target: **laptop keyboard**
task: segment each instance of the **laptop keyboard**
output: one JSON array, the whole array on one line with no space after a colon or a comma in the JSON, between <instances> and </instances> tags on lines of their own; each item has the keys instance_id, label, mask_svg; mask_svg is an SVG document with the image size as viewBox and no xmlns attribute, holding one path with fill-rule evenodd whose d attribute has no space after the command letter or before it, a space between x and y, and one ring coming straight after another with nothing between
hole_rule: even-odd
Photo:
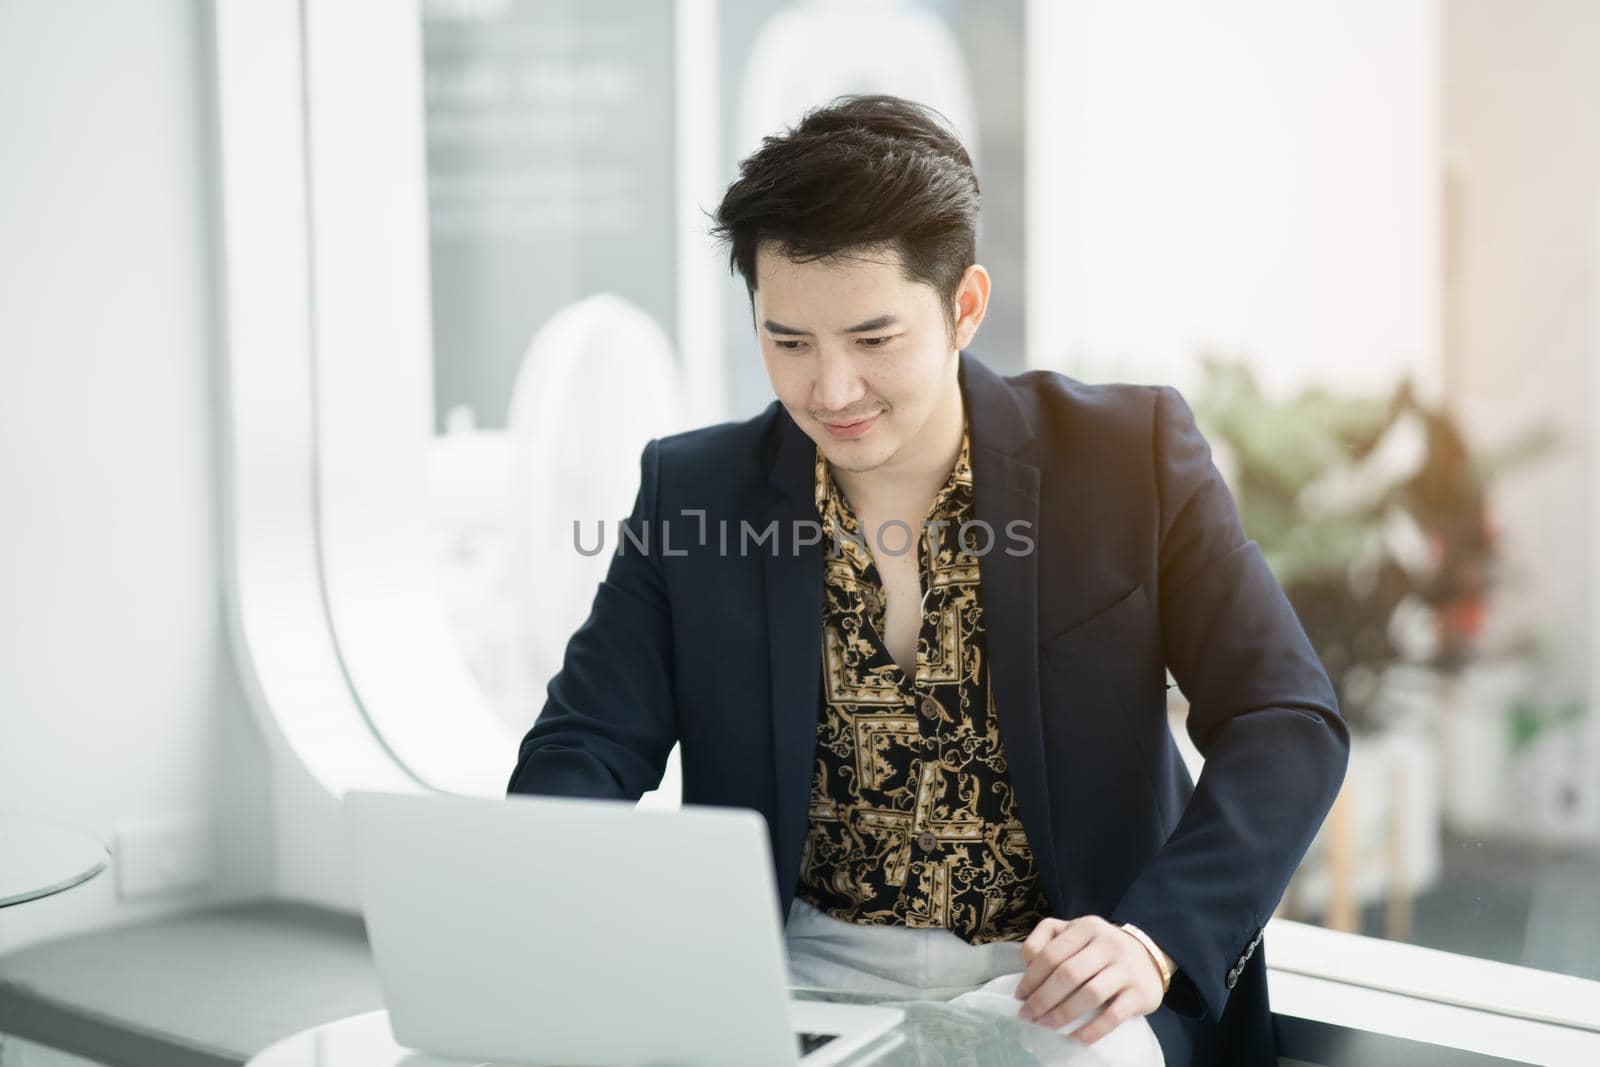
<instances>
[{"instance_id":1,"label":"laptop keyboard","mask_svg":"<svg viewBox=\"0 0 1600 1067\"><path fill-rule=\"evenodd\" d=\"M822 1034L796 1031L796 1035L799 1042L799 1052L802 1057L827 1044L835 1038L837 1034Z\"/></svg>"}]
</instances>

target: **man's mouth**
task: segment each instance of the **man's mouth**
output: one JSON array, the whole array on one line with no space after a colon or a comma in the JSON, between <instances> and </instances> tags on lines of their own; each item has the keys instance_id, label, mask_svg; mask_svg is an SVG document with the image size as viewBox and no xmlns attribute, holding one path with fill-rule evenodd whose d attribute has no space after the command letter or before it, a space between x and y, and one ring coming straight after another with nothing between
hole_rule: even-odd
<instances>
[{"instance_id":1,"label":"man's mouth","mask_svg":"<svg viewBox=\"0 0 1600 1067\"><path fill-rule=\"evenodd\" d=\"M822 422L823 427L834 437L844 439L858 438L867 432L876 422L878 415L874 414L863 419L848 423L840 423Z\"/></svg>"}]
</instances>

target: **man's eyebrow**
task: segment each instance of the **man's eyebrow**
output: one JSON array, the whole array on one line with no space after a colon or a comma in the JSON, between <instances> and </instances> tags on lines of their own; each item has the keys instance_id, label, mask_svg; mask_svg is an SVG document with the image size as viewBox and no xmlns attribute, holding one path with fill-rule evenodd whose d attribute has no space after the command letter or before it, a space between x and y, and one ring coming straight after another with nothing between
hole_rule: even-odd
<instances>
[{"instance_id":1,"label":"man's eyebrow","mask_svg":"<svg viewBox=\"0 0 1600 1067\"><path fill-rule=\"evenodd\" d=\"M898 324L898 318L890 313L859 323L840 332L847 333L857 333L874 331ZM809 331L787 326L768 319L763 322L763 326L769 334L792 336L809 336Z\"/></svg>"}]
</instances>

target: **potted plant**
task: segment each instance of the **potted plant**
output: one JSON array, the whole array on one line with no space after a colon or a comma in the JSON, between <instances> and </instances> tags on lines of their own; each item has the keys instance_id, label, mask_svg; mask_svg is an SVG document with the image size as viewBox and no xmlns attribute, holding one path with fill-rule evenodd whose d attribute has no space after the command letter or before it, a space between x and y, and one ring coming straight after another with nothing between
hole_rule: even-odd
<instances>
[{"instance_id":1,"label":"potted plant","mask_svg":"<svg viewBox=\"0 0 1600 1067\"><path fill-rule=\"evenodd\" d=\"M1487 490L1496 477L1548 450L1552 435L1536 429L1489 455L1474 454L1450 412L1422 403L1408 380L1384 397L1337 395L1315 386L1283 399L1266 397L1247 364L1207 356L1194 408L1238 503L1245 532L1258 543L1328 671L1353 739L1345 788L1285 897L1287 911L1322 915L1326 925L1355 930L1359 901L1389 894L1391 936L1405 936L1408 896L1438 878L1440 824L1457 794L1448 771L1473 759L1509 758L1510 716L1526 680L1529 642L1516 643L1488 662L1477 649L1487 592L1502 576ZM1500 725L1495 739L1468 736L1483 720Z\"/></svg>"}]
</instances>

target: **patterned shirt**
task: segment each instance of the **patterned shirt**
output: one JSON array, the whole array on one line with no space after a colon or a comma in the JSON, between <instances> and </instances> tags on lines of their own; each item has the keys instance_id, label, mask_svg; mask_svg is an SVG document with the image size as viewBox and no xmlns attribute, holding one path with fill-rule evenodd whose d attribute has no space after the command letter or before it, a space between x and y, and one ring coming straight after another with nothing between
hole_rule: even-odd
<instances>
[{"instance_id":1,"label":"patterned shirt","mask_svg":"<svg viewBox=\"0 0 1600 1067\"><path fill-rule=\"evenodd\" d=\"M1023 939L1050 912L1018 814L995 716L979 597L979 559L960 542L960 524L971 519L973 483L965 428L958 459L930 510L916 545L924 592L914 680L895 662L884 642L885 595L868 543L892 551L909 540L908 528L892 523L868 541L819 450L815 464L815 495L824 538L825 562L822 666L825 706L817 728L817 747L798 893L813 906L840 919L866 924L948 929L970 943ZM967 544L986 544L982 531L971 532Z\"/></svg>"}]
</instances>

